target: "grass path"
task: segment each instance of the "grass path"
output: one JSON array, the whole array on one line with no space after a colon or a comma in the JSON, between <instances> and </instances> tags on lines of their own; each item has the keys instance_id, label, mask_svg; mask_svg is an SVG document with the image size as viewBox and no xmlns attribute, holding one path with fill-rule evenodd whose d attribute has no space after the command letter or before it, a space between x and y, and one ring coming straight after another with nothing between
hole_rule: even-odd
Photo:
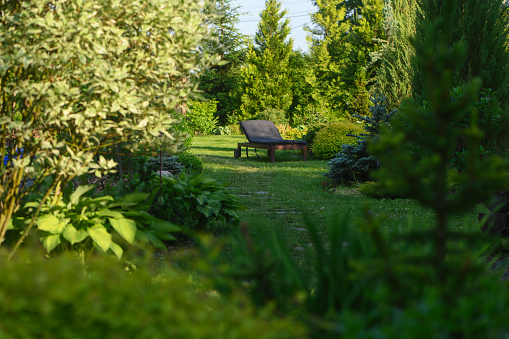
<instances>
[{"instance_id":1,"label":"grass path","mask_svg":"<svg viewBox=\"0 0 509 339\"><path fill-rule=\"evenodd\" d=\"M191 151L203 160L205 173L229 185L230 192L239 196L242 202L249 208L241 213L242 220L248 224L252 237L259 242L263 242L266 237L276 233L294 250L300 250L309 243L305 227L303 216L307 214L324 232L327 218L337 218L345 213L351 215L354 220L362 215L363 208L369 208L375 215L384 215L386 219L382 226L384 231L401 231L409 227L428 227L434 223L432 214L409 199L390 200L386 199L379 200L359 195L355 189L342 188L334 192L322 188L323 176L328 170L326 161L310 159L305 163L297 151L277 151L275 164L270 163L265 150L258 151L259 159L251 149L250 157L246 159L244 148L241 158L233 158L233 152L238 142L245 142L244 136L196 136ZM453 227L473 227L478 210L469 214L455 218L452 222Z\"/></svg>"}]
</instances>

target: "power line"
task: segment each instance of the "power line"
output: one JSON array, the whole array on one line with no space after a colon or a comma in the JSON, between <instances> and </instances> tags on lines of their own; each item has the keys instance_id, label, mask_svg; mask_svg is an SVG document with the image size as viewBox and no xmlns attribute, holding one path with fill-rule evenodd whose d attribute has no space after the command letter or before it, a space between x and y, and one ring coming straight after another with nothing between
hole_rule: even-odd
<instances>
[{"instance_id":1,"label":"power line","mask_svg":"<svg viewBox=\"0 0 509 339\"><path fill-rule=\"evenodd\" d=\"M261 18L256 19L252 18L248 18L248 20L242 20L238 22L250 22L259 21L260 19ZM308 16L308 14L304 15L290 16L286 16L282 18L284 19L292 18L303 17Z\"/></svg>"}]
</instances>

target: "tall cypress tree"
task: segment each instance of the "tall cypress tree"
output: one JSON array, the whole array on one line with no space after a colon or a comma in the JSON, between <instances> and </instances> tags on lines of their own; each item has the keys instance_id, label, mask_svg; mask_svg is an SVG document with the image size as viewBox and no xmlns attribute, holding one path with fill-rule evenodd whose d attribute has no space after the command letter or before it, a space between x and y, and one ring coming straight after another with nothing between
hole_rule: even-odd
<instances>
[{"instance_id":1,"label":"tall cypress tree","mask_svg":"<svg viewBox=\"0 0 509 339\"><path fill-rule=\"evenodd\" d=\"M293 45L293 40L289 38L290 30L290 21L284 18L288 11L281 9L281 0L266 0L264 9L260 15L260 20L254 42L249 48L246 65L242 68L241 73L243 80L243 90L241 98L242 102L237 119L248 119L267 109L275 109L287 112L292 102L292 93L288 66Z\"/></svg>"}]
</instances>

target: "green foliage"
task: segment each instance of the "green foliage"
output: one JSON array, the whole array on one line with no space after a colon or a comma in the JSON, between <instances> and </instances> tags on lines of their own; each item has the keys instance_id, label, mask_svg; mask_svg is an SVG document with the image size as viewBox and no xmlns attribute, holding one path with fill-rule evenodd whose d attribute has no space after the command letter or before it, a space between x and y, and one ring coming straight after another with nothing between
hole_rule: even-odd
<instances>
[{"instance_id":1,"label":"green foliage","mask_svg":"<svg viewBox=\"0 0 509 339\"><path fill-rule=\"evenodd\" d=\"M470 109L475 102L480 85L477 79L465 86L465 95L455 101L450 100L450 92L454 85L454 74L461 68L466 52L464 44L449 44L454 22L455 1L444 2L443 13L426 32L426 39L422 45L416 45L416 63L424 73L429 97L429 110L421 110L416 103L409 102L401 108L408 120L405 125L395 118L391 130L385 128L368 150L380 159L383 171L378 174L381 187L397 194L413 197L433 214L434 220L430 224L421 216L412 216L407 223L391 229L388 235L382 234L383 219L365 208L363 221L352 225L348 219L333 218L326 235L317 228L320 221L307 224L311 245L309 251L304 252L314 265L311 272L303 270L280 241L269 241L269 250L262 250L246 235L232 245L233 268L216 266L210 272L223 272L216 279L218 290L227 293L243 287L247 289L254 303L264 305L270 303L283 314L296 311L311 329L312 336L317 338L412 337L504 337L509 331L505 310L509 304L508 283L500 283L500 274L494 274L486 257L493 243L470 221L477 205L486 201L494 192L507 187L508 162L496 156L479 159L476 155L482 136L477 124L476 111ZM466 135L467 170L454 176L455 194L450 193L451 177L448 166L462 135ZM414 160L408 149L414 145L424 148L429 156ZM451 225L452 215L467 214L460 225ZM470 110L469 125L463 126L463 119Z\"/></svg>"},{"instance_id":2,"label":"green foliage","mask_svg":"<svg viewBox=\"0 0 509 339\"><path fill-rule=\"evenodd\" d=\"M480 97L474 105L474 107L479 111L479 123L480 127L484 132L484 136L481 142L481 144L487 152L502 155L506 155L509 148L509 126L509 115L501 107L500 103L491 89L480 92Z\"/></svg>"},{"instance_id":3,"label":"green foliage","mask_svg":"<svg viewBox=\"0 0 509 339\"><path fill-rule=\"evenodd\" d=\"M290 127L283 132L285 133L282 133L282 137L286 140L303 140L306 135L307 131L307 126L300 125L295 127ZM309 148L309 143L308 146Z\"/></svg>"},{"instance_id":4,"label":"green foliage","mask_svg":"<svg viewBox=\"0 0 509 339\"><path fill-rule=\"evenodd\" d=\"M506 285L499 282L500 277L489 270L483 258L478 256L480 247L472 245L464 250L454 261L457 266L449 272L449 279L445 282L438 281L429 262L414 261L413 253L427 254L430 248L422 244L420 237L407 238L404 231L386 239L380 231L380 219L373 218L372 212L365 210L365 222L354 223L346 216L336 216L328 220L326 233L320 231L316 222L305 221L311 243L305 252L305 260L311 262L312 270L305 270L274 233L264 248L252 240L244 228L243 236L237 236L227 248L231 255L231 265L225 265L223 257L217 257L218 249L208 243L203 246L209 266L201 266L214 282L217 290L226 295L230 295L238 290L247 291L254 305L272 305L279 314L296 314L309 329L312 338L335 338L342 336L350 338L373 337L382 332L389 337L400 337L398 331L408 333L407 337L420 337L421 332L428 333L433 337L469 336L482 337L504 333L509 329L503 309L509 305L509 295ZM421 323L421 319L426 319L427 323Z\"/></svg>"},{"instance_id":5,"label":"green foliage","mask_svg":"<svg viewBox=\"0 0 509 339\"><path fill-rule=\"evenodd\" d=\"M363 130L363 126L360 124L343 121L329 124L317 132L312 144L311 150L316 157L328 160L334 157L342 149L342 145L355 143L356 138L351 136L347 136L347 134L359 135Z\"/></svg>"},{"instance_id":6,"label":"green foliage","mask_svg":"<svg viewBox=\"0 0 509 339\"><path fill-rule=\"evenodd\" d=\"M191 176L199 174L203 172L203 164L201 159L197 156L188 151L184 151L177 154L178 162L182 164L184 171L186 174Z\"/></svg>"},{"instance_id":7,"label":"green foliage","mask_svg":"<svg viewBox=\"0 0 509 339\"><path fill-rule=\"evenodd\" d=\"M112 251L120 260L124 251L119 244L144 243L148 242L160 248L166 248L161 240L171 240L175 239L170 232L175 232L181 229L166 221L160 220L148 214L149 205L143 203L149 195L138 192L115 198L108 196L92 198L83 195L94 189L94 185L79 186L67 199L61 195L54 195L46 203L34 202L25 203L23 214L15 218L15 229L20 233L25 231L24 227L32 218L36 218L36 226L44 248L49 253L55 250L75 253L84 260L88 257L95 248L105 252ZM34 213L39 209L39 214Z\"/></svg>"},{"instance_id":8,"label":"green foliage","mask_svg":"<svg viewBox=\"0 0 509 339\"><path fill-rule=\"evenodd\" d=\"M218 61L218 56L208 48L217 44L217 40L206 23L215 18L213 2L209 1L186 0L178 1L155 0L148 3L144 1L75 0L53 3L43 0L31 0L21 2L1 2L0 9L2 16L0 27L0 118L2 127L0 139L0 158L5 155L6 138L14 133L14 146L19 149L24 148L26 156L7 167L0 163L0 244L13 214L20 206L21 199L30 190L18 191L19 183L32 172L37 183L50 174L55 180L50 191L60 183L64 186L73 178L87 173L102 174L115 171L115 163L95 156L100 148L136 138L138 142L129 144L132 149L144 149L149 146L174 152L182 148L183 135L173 128L178 122L168 114L195 92L194 82L181 79L196 77L210 65Z\"/></svg>"},{"instance_id":9,"label":"green foliage","mask_svg":"<svg viewBox=\"0 0 509 339\"><path fill-rule=\"evenodd\" d=\"M419 2L416 0L385 0L383 11L383 28L385 32L385 40L383 40L380 50L373 52L371 56L372 62L377 64L374 89L378 92L384 94L388 99L388 104L387 108L391 110L400 106L404 99L411 97L412 91L412 81L414 72L412 60L415 54L415 48L410 44L410 39L415 33L416 18L420 12Z\"/></svg>"},{"instance_id":10,"label":"green foliage","mask_svg":"<svg viewBox=\"0 0 509 339\"><path fill-rule=\"evenodd\" d=\"M264 9L260 15L260 20L253 44L249 48L246 64L241 70L242 81L241 92L241 102L240 111L234 118L238 121L250 119L267 108L279 109L287 112L292 102L291 86L288 67L293 44L293 40L288 38L290 33L290 19L283 19L287 12L281 9L281 0L266 0Z\"/></svg>"},{"instance_id":11,"label":"green foliage","mask_svg":"<svg viewBox=\"0 0 509 339\"><path fill-rule=\"evenodd\" d=\"M449 245L452 240L465 243L478 237L477 233L470 234L466 233L458 234L452 230L449 221L451 216L471 211L478 204L487 201L496 192L507 187L507 162L496 156L479 159L478 152L483 133L479 130L476 111L470 109L475 102L480 86L479 78L466 85L463 97L451 102L449 95L454 83L454 76L461 68L466 58L466 47L464 43L449 44L455 23L453 19L455 8L455 2L444 4L444 15L431 25L426 34L426 39L422 45L416 45L417 56L416 63L424 73L429 101L430 110L422 110L415 103L409 102L401 109L408 119L406 125L395 119L392 124L392 129L383 132L380 136L379 142L372 144L371 151L380 159L383 170L378 176L382 185L389 190L401 195L414 198L422 205L432 210L435 216L434 228L428 231L414 232L423 244L427 243L433 250L425 257L419 257L432 267L437 283L452 282L454 278L453 274L464 274L458 271L459 249ZM466 138L466 169L455 178L456 194L450 194L449 164L458 146L458 142L463 134ZM423 149L428 156L414 160L408 149L414 146ZM463 126L462 121L470 110L469 126ZM457 284L463 284L459 282L450 286L453 290ZM447 298L445 294L440 298Z\"/></svg>"},{"instance_id":12,"label":"green foliage","mask_svg":"<svg viewBox=\"0 0 509 339\"><path fill-rule=\"evenodd\" d=\"M195 134L208 135L213 134L218 125L218 118L214 116L217 110L217 106L218 102L214 100L210 100L208 101L191 101L189 104L190 110L189 114L190 120L190 125L193 130Z\"/></svg>"},{"instance_id":13,"label":"green foliage","mask_svg":"<svg viewBox=\"0 0 509 339\"><path fill-rule=\"evenodd\" d=\"M182 226L183 230L204 231L211 227L229 230L240 222L237 212L246 209L246 208L235 195L227 193L226 186L217 181L203 174L191 176L186 175L184 171L180 176L174 177L170 177L154 178L144 190L153 191L158 189L158 197L154 201L150 209L151 214L158 218L169 221L177 225Z\"/></svg>"},{"instance_id":14,"label":"green foliage","mask_svg":"<svg viewBox=\"0 0 509 339\"><path fill-rule=\"evenodd\" d=\"M324 123L319 123L308 127L307 131L303 139L307 142L308 146L308 150L309 148L311 150L317 133L322 129L328 125Z\"/></svg>"},{"instance_id":15,"label":"green foliage","mask_svg":"<svg viewBox=\"0 0 509 339\"><path fill-rule=\"evenodd\" d=\"M392 199L403 198L400 196L396 195L392 192L383 187L380 183L368 181L369 182L364 182L360 184L358 188L361 193L366 196L379 199Z\"/></svg>"},{"instance_id":16,"label":"green foliage","mask_svg":"<svg viewBox=\"0 0 509 339\"><path fill-rule=\"evenodd\" d=\"M306 75L305 79L308 85L312 89L311 96L316 107L323 106L333 118L348 117L347 111L353 110L358 114L366 114L370 88L373 71L377 64L372 59L371 53L379 49L384 35L382 28L382 3L378 0L364 0L360 1L340 0L327 1L323 0L315 0L317 11L310 16L314 27L310 28L311 38L310 54L311 58L311 73Z\"/></svg>"},{"instance_id":17,"label":"green foliage","mask_svg":"<svg viewBox=\"0 0 509 339\"><path fill-rule=\"evenodd\" d=\"M509 103L509 52L507 48L509 33L509 17L507 13L508 8L505 0L486 0L481 2L474 0L460 0L456 2L457 7L454 17L451 17L453 27L447 43L451 44L461 41L465 44L466 51L464 65L456 70L453 85L457 86L466 83L475 77L481 78L483 89L491 88L495 95L504 106ZM416 29L416 39L420 45L426 38L424 32L443 11L445 7L445 0L421 0L422 14L418 19ZM422 70L417 70L412 87L414 95L421 96L426 99L428 94Z\"/></svg>"},{"instance_id":18,"label":"green foliage","mask_svg":"<svg viewBox=\"0 0 509 339\"><path fill-rule=\"evenodd\" d=\"M289 123L289 121L284 110L274 108L270 107L267 107L267 108L257 114L255 118L258 120L268 120L274 122L274 124L279 125L285 125Z\"/></svg>"},{"instance_id":19,"label":"green foliage","mask_svg":"<svg viewBox=\"0 0 509 339\"><path fill-rule=\"evenodd\" d=\"M352 93L349 104L349 110L350 114L363 115L368 115L369 111L370 103L370 96L367 90L367 85L366 72L363 67L358 69L355 74L354 85Z\"/></svg>"},{"instance_id":20,"label":"green foliage","mask_svg":"<svg viewBox=\"0 0 509 339\"><path fill-rule=\"evenodd\" d=\"M241 82L240 69L245 60L247 49L245 41L247 37L243 35L236 26L240 22L240 17L246 13L239 13L240 6L233 0L216 0L216 6L219 16L211 22L218 35L219 41L219 52L223 62L210 68L200 77L199 84L199 89L203 92L203 96L208 99L218 101L217 106L216 116L220 125L224 125L228 123L228 119L232 112L238 111L241 103L239 98L236 94Z\"/></svg>"},{"instance_id":21,"label":"green foliage","mask_svg":"<svg viewBox=\"0 0 509 339\"><path fill-rule=\"evenodd\" d=\"M135 271L128 272L115 261L99 258L90 262L85 270L72 258L61 256L48 260L39 253L19 251L19 258L9 261L2 252L0 258L0 269L3 273L0 282L0 301L3 305L0 311L0 337L7 339L24 338L79 338L86 339L114 337L119 338L149 338L202 339L214 337L227 339L242 338L275 338L290 339L307 337L305 326L288 316L278 316L268 308L255 308L246 297L239 295L227 299L220 296L205 283L199 284L188 276L167 268L168 274L154 279L153 273L140 264Z\"/></svg>"},{"instance_id":22,"label":"green foliage","mask_svg":"<svg viewBox=\"0 0 509 339\"><path fill-rule=\"evenodd\" d=\"M363 133L357 136L357 145L343 145L340 152L326 164L330 166L329 172L324 175L337 183L350 184L356 182L363 182L369 180L369 174L371 170L378 168L378 160L367 151L367 143L375 140L381 128L389 125L389 121L395 111L388 113L385 107L386 98L382 96L376 96L371 99L373 105L369 109L372 115L366 116L354 115L354 117L364 122L364 128L367 133Z\"/></svg>"}]
</instances>

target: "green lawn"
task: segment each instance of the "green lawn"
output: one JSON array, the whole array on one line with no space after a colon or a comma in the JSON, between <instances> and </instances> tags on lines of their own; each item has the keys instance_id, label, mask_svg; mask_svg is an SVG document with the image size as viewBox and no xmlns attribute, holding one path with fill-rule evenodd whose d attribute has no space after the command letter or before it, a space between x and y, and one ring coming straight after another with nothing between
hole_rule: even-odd
<instances>
[{"instance_id":1,"label":"green lawn","mask_svg":"<svg viewBox=\"0 0 509 339\"><path fill-rule=\"evenodd\" d=\"M322 183L326 178L322 175L328 171L327 161L310 159L306 162L302 161L302 156L296 151L276 151L276 162L272 164L268 159L266 150L258 150L258 158L251 148L247 159L243 148L242 158L234 158L233 153L237 143L246 141L244 136L194 136L191 151L203 160L205 173L229 185L231 193L238 195L249 210L241 212L241 218L249 227L251 235L256 241L262 243L266 237L275 233L279 234L289 247L295 251L299 251L309 243L305 227L303 216L307 216L317 224L324 232L327 218L336 218L346 213L351 215L353 221L362 216L362 212L366 207L375 214L387 217L382 226L384 232L400 232L412 227L424 228L433 225L433 214L409 199L386 199L378 200L360 195L355 188L341 187L333 192L322 187ZM478 212L485 208L479 207L477 211L454 218L451 222L454 227L474 228Z\"/></svg>"}]
</instances>

